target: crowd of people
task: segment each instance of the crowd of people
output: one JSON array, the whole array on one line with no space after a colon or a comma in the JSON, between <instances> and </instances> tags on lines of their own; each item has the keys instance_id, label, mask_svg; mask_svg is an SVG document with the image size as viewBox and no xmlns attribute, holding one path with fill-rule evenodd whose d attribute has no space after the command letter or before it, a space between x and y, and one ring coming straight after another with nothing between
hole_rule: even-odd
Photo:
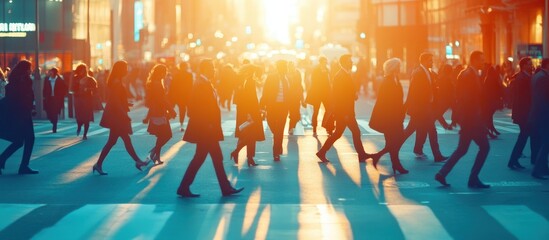
<instances>
[{"instance_id":1,"label":"crowd of people","mask_svg":"<svg viewBox=\"0 0 549 240\"><path fill-rule=\"evenodd\" d=\"M83 139L87 139L89 124L93 121L100 84L106 89L104 110L99 125L110 130L108 139L92 169L93 174L108 175L103 169L103 163L112 147L121 138L137 169L141 170L149 164L162 164L161 150L172 137L170 119L178 118L184 141L196 144L196 151L177 190L177 194L183 197L199 197L189 189L207 154L211 156L221 191L224 196L239 193L244 188L234 188L228 180L222 163L223 155L219 142L224 140L221 124L221 107L231 111L231 105L236 104L236 116L235 137L239 139L229 158L238 164L240 150L246 146L247 167L258 166L254 159L256 143L265 140L263 119L273 134L273 161L280 161L285 125L289 124L288 134L292 135L297 124L301 120L300 108L312 105L312 124L313 136L317 137L319 111L324 108L321 126L330 134L316 154L320 162L328 163L327 153L348 127L352 134L353 144L360 163L370 159L376 168L383 154L389 153L394 175L410 173L401 163L399 153L404 142L415 132L414 152L416 157L426 159L423 147L428 136L434 162L445 163L433 178L447 187L446 177L455 165L467 152L472 140L480 147L468 180L469 188L490 188L478 177L490 150L489 138L496 138L500 134L494 126L493 117L496 111L507 106L512 109L512 119L521 129L508 163L509 169L516 170L525 168L518 161L529 137L531 150L532 177L545 180L549 174L547 163L549 142L549 59L543 59L539 67L535 68L531 58L522 58L519 63L520 70L513 74L510 66L499 67L486 64L483 52L473 51L466 66L443 64L434 72L433 54L426 52L419 56L419 65L412 72L406 98L400 81L402 60L395 58L388 59L383 65L383 79L375 85L376 100L369 124L371 128L382 133L385 138L385 147L377 153L367 153L364 149L355 113L355 104L367 74L362 70L354 74L352 56L347 54L340 56L336 65L328 66L328 58L319 57L318 65L303 75L292 61L279 60L268 69L246 60L238 68L229 64L221 66L217 72L213 59L202 59L194 70L186 61L174 67L158 64L152 67L145 78L142 94L139 86L133 86L133 95L128 87L136 84L140 70L123 61L116 61L102 85L93 77L85 64L78 65L72 76L72 84L67 84L60 75L57 68L50 69L44 80L43 96L44 109L55 133L59 116L64 106L65 97L69 91L73 93L78 136L84 126ZM12 142L0 156L0 174L7 159L18 149L25 146L19 174L38 174L28 166L35 138L32 120L34 97L31 76L31 62L22 59L7 75L1 72L0 112L4 113L0 119L0 137ZM138 156L131 141L130 95L136 99L143 98L148 112L142 123L148 124L147 131L157 139L144 161ZM455 151L449 156L443 155L439 148L437 131L435 125L437 121L446 129L460 128L459 141ZM450 124L442 117L448 110L452 111ZM411 117L408 125L404 126L405 115ZM185 115L189 118L185 127Z\"/></svg>"}]
</instances>

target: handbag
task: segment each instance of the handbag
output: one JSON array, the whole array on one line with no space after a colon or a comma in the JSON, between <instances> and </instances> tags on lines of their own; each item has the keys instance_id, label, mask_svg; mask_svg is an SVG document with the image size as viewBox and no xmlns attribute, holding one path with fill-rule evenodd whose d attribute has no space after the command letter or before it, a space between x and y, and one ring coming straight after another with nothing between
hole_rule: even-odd
<instances>
[{"instance_id":1,"label":"handbag","mask_svg":"<svg viewBox=\"0 0 549 240\"><path fill-rule=\"evenodd\" d=\"M159 126L168 124L167 118L165 117L150 117L150 124L151 122L154 126L155 125Z\"/></svg>"}]
</instances>

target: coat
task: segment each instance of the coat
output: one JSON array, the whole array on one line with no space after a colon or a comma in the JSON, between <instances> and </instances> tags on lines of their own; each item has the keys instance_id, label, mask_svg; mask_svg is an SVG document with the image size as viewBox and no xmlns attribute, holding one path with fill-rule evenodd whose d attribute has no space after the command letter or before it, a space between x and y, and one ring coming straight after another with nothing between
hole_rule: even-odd
<instances>
[{"instance_id":1,"label":"coat","mask_svg":"<svg viewBox=\"0 0 549 240\"><path fill-rule=\"evenodd\" d=\"M60 76L56 76L55 84L53 89L52 89L49 77L44 78L43 93L43 105L45 111L51 114L59 114L64 106L64 99L68 92L68 88L64 80Z\"/></svg>"},{"instance_id":2,"label":"coat","mask_svg":"<svg viewBox=\"0 0 549 240\"><path fill-rule=\"evenodd\" d=\"M75 87L75 117L77 121L82 122L90 122L94 121L94 111L95 101L93 96L94 92L98 87L97 82L93 77L86 76L82 78L75 81Z\"/></svg>"},{"instance_id":3,"label":"coat","mask_svg":"<svg viewBox=\"0 0 549 240\"><path fill-rule=\"evenodd\" d=\"M5 90L6 94L5 97L0 100L0 138L13 142L21 141L28 134L34 134L33 129L32 112L34 108L34 95L32 83L30 76L24 76L17 80L13 79L6 85Z\"/></svg>"},{"instance_id":4,"label":"coat","mask_svg":"<svg viewBox=\"0 0 549 240\"><path fill-rule=\"evenodd\" d=\"M514 123L521 125L528 123L528 116L530 111L532 98L531 93L531 76L522 71L515 75L515 80L511 84L511 89L513 98L512 109L512 118Z\"/></svg>"},{"instance_id":5,"label":"coat","mask_svg":"<svg viewBox=\"0 0 549 240\"><path fill-rule=\"evenodd\" d=\"M275 104L279 90L281 80L282 82L284 97L284 103L287 104L290 100L290 96L289 83L288 79L284 76L278 73L271 73L267 78L265 82L262 97L260 102L260 106L269 109L271 105Z\"/></svg>"},{"instance_id":6,"label":"coat","mask_svg":"<svg viewBox=\"0 0 549 240\"><path fill-rule=\"evenodd\" d=\"M100 126L108 128L113 132L119 133L120 135L131 134L132 132L131 124L131 120L128 114L129 110L128 95L124 86L119 82L117 83L112 83L108 88L106 105L100 122Z\"/></svg>"},{"instance_id":7,"label":"coat","mask_svg":"<svg viewBox=\"0 0 549 240\"><path fill-rule=\"evenodd\" d=\"M188 117L189 115L188 125L182 140L192 143L207 143L224 140L221 124L221 114L218 102L217 94L209 79L202 75L194 83L190 101L188 107Z\"/></svg>"},{"instance_id":8,"label":"coat","mask_svg":"<svg viewBox=\"0 0 549 240\"><path fill-rule=\"evenodd\" d=\"M461 133L471 133L473 134L484 133L486 130L482 116L481 104L482 90L482 82L475 69L468 67L459 74L456 86L456 107L457 121L461 128Z\"/></svg>"},{"instance_id":9,"label":"coat","mask_svg":"<svg viewBox=\"0 0 549 240\"><path fill-rule=\"evenodd\" d=\"M315 105L319 104L323 101L326 101L329 97L331 89L330 84L330 78L328 69L326 67L318 66L314 68L311 77L311 82L310 89L308 89L306 101L308 104Z\"/></svg>"},{"instance_id":10,"label":"coat","mask_svg":"<svg viewBox=\"0 0 549 240\"><path fill-rule=\"evenodd\" d=\"M245 80L243 88L239 92L239 100L237 103L236 124L235 137L240 138L244 138L255 141L264 141L265 137L263 125L256 89L256 84L254 78L249 78ZM244 132L239 132L239 126L248 120L248 115L252 118L253 124L247 128Z\"/></svg>"},{"instance_id":11,"label":"coat","mask_svg":"<svg viewBox=\"0 0 549 240\"><path fill-rule=\"evenodd\" d=\"M415 69L412 73L409 90L406 101L407 112L411 117L416 118L422 122L426 122L432 120L435 116L434 110L435 105L434 105L436 93L436 76L429 71L431 81L424 69L420 66Z\"/></svg>"},{"instance_id":12,"label":"coat","mask_svg":"<svg viewBox=\"0 0 549 240\"><path fill-rule=\"evenodd\" d=\"M541 70L533 76L531 84L532 86L532 103L531 108L529 114L529 123L532 129L533 129L541 135L545 142L549 142L549 71Z\"/></svg>"},{"instance_id":13,"label":"coat","mask_svg":"<svg viewBox=\"0 0 549 240\"><path fill-rule=\"evenodd\" d=\"M332 102L333 110L332 112L336 120L337 119L348 117L355 118L355 104L357 88L353 80L351 75L342 69L335 75L332 90Z\"/></svg>"},{"instance_id":14,"label":"coat","mask_svg":"<svg viewBox=\"0 0 549 240\"><path fill-rule=\"evenodd\" d=\"M403 90L400 82L398 78L394 78L391 76L386 76L380 86L377 99L373 109L369 125L374 130L384 133L398 129L402 129L405 116L405 109L403 101Z\"/></svg>"}]
</instances>

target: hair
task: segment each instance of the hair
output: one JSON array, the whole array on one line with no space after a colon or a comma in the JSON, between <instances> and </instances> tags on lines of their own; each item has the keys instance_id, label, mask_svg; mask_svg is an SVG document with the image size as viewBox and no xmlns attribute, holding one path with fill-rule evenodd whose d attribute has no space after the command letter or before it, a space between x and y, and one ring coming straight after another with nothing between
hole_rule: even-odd
<instances>
[{"instance_id":1,"label":"hair","mask_svg":"<svg viewBox=\"0 0 549 240\"><path fill-rule=\"evenodd\" d=\"M485 54L481 51L476 50L474 51L470 54L469 60L469 64L471 64L473 62L478 61L483 54Z\"/></svg>"},{"instance_id":2,"label":"hair","mask_svg":"<svg viewBox=\"0 0 549 240\"><path fill-rule=\"evenodd\" d=\"M166 76L167 72L167 68L165 65L161 64L156 64L151 70L147 79L146 84L148 87L152 82L161 80L162 79Z\"/></svg>"},{"instance_id":3,"label":"hair","mask_svg":"<svg viewBox=\"0 0 549 240\"><path fill-rule=\"evenodd\" d=\"M384 73L386 76L396 71L400 71L401 60L398 58L390 58L383 63L383 69ZM397 73L398 75L398 72Z\"/></svg>"},{"instance_id":4,"label":"hair","mask_svg":"<svg viewBox=\"0 0 549 240\"><path fill-rule=\"evenodd\" d=\"M519 66L521 70L525 68L529 61L530 62L533 60L529 57L524 57L520 59L519 62Z\"/></svg>"},{"instance_id":5,"label":"hair","mask_svg":"<svg viewBox=\"0 0 549 240\"><path fill-rule=\"evenodd\" d=\"M59 69L57 67L53 67L49 70L51 71L55 74L58 74L59 73Z\"/></svg>"},{"instance_id":6,"label":"hair","mask_svg":"<svg viewBox=\"0 0 549 240\"><path fill-rule=\"evenodd\" d=\"M548 68L549 66L549 58L543 58L541 62L541 68Z\"/></svg>"},{"instance_id":7,"label":"hair","mask_svg":"<svg viewBox=\"0 0 549 240\"><path fill-rule=\"evenodd\" d=\"M107 85L108 86L113 85L112 84L115 79L121 79L126 73L124 72L127 72L127 62L122 60L121 60L114 63L106 83Z\"/></svg>"},{"instance_id":8,"label":"hair","mask_svg":"<svg viewBox=\"0 0 549 240\"><path fill-rule=\"evenodd\" d=\"M87 76L88 72L88 68L86 64L82 63L78 65L77 66L75 70L75 74L82 72L84 72Z\"/></svg>"},{"instance_id":9,"label":"hair","mask_svg":"<svg viewBox=\"0 0 549 240\"><path fill-rule=\"evenodd\" d=\"M420 63L422 63L430 58L433 58L433 54L429 52L424 52L420 54L419 59Z\"/></svg>"},{"instance_id":10,"label":"hair","mask_svg":"<svg viewBox=\"0 0 549 240\"><path fill-rule=\"evenodd\" d=\"M10 82L10 83L14 83L17 81L19 81L22 76L28 75L28 73L31 69L32 64L31 63L30 61L26 60L20 60L10 72L8 78Z\"/></svg>"}]
</instances>

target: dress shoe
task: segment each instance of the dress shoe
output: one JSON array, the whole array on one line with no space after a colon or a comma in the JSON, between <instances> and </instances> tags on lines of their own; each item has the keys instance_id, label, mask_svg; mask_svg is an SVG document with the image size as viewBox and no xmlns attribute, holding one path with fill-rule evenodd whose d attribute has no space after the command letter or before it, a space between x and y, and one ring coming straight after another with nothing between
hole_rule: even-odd
<instances>
[{"instance_id":1,"label":"dress shoe","mask_svg":"<svg viewBox=\"0 0 549 240\"><path fill-rule=\"evenodd\" d=\"M434 161L435 163L442 162L443 162L449 159L449 157L445 156L441 156L443 155L436 157L435 157Z\"/></svg>"},{"instance_id":2,"label":"dress shoe","mask_svg":"<svg viewBox=\"0 0 549 240\"><path fill-rule=\"evenodd\" d=\"M438 173L435 176L435 180L437 181L444 186L449 186L451 185L447 183L445 178L442 174Z\"/></svg>"},{"instance_id":3,"label":"dress shoe","mask_svg":"<svg viewBox=\"0 0 549 240\"><path fill-rule=\"evenodd\" d=\"M427 157L427 155L421 152L415 152L413 153L417 156L415 157L421 159L426 159Z\"/></svg>"},{"instance_id":4,"label":"dress shoe","mask_svg":"<svg viewBox=\"0 0 549 240\"><path fill-rule=\"evenodd\" d=\"M105 172L104 173L102 169L97 166L97 164L93 164L95 165L92 168L92 173L93 175L96 171L99 175L107 175L109 174Z\"/></svg>"},{"instance_id":5,"label":"dress shoe","mask_svg":"<svg viewBox=\"0 0 549 240\"><path fill-rule=\"evenodd\" d=\"M28 167L22 167L24 168L19 168L18 174L19 173L20 175L33 174L38 174L39 172L40 171L33 170Z\"/></svg>"},{"instance_id":6,"label":"dress shoe","mask_svg":"<svg viewBox=\"0 0 549 240\"><path fill-rule=\"evenodd\" d=\"M196 194L192 193L189 189L184 190L182 189L178 189L177 191L177 195L181 196L182 197L189 198L193 198L200 197L200 194Z\"/></svg>"},{"instance_id":7,"label":"dress shoe","mask_svg":"<svg viewBox=\"0 0 549 240\"><path fill-rule=\"evenodd\" d=\"M491 186L487 184L482 183L480 180L475 180L477 181L469 181L468 186L470 188L483 189L490 188Z\"/></svg>"},{"instance_id":8,"label":"dress shoe","mask_svg":"<svg viewBox=\"0 0 549 240\"><path fill-rule=\"evenodd\" d=\"M223 196L228 196L236 194L242 191L245 188L242 188L236 189L232 187L228 190L223 190L222 193Z\"/></svg>"},{"instance_id":9,"label":"dress shoe","mask_svg":"<svg viewBox=\"0 0 549 240\"><path fill-rule=\"evenodd\" d=\"M316 155L321 161L321 162L326 163L331 162L326 158L325 153L317 152Z\"/></svg>"}]
</instances>

